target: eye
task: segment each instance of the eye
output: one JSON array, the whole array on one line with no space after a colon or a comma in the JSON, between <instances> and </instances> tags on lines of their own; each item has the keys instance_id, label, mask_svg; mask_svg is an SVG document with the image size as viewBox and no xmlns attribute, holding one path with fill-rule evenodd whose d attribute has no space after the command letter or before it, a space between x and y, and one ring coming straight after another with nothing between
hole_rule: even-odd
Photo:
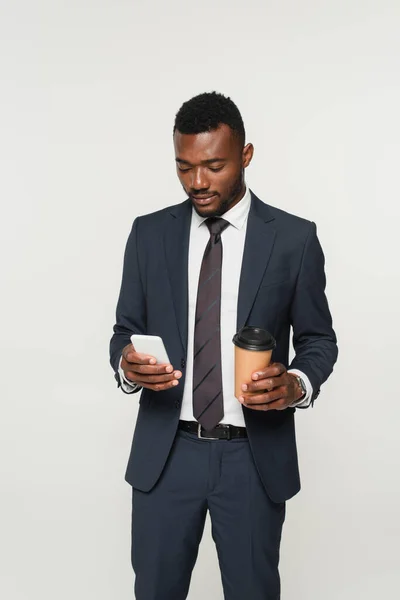
<instances>
[{"instance_id":1,"label":"eye","mask_svg":"<svg viewBox=\"0 0 400 600\"><path fill-rule=\"evenodd\" d=\"M221 166L219 167L209 167L209 168L211 171L216 172L220 171L225 167Z\"/></svg>"},{"instance_id":2,"label":"eye","mask_svg":"<svg viewBox=\"0 0 400 600\"><path fill-rule=\"evenodd\" d=\"M190 167L182 167L178 165L178 168L180 172L188 172L190 169Z\"/></svg>"}]
</instances>

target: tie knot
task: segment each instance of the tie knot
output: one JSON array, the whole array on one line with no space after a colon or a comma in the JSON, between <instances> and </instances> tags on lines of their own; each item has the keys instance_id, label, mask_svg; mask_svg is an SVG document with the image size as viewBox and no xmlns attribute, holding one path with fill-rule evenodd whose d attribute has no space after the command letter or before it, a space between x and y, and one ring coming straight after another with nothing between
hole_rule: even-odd
<instances>
[{"instance_id":1,"label":"tie knot","mask_svg":"<svg viewBox=\"0 0 400 600\"><path fill-rule=\"evenodd\" d=\"M218 240L220 235L225 228L229 225L229 222L225 220L222 218L215 217L211 217L206 220L206 222L207 226L210 232L211 236L214 236L216 240Z\"/></svg>"}]
</instances>

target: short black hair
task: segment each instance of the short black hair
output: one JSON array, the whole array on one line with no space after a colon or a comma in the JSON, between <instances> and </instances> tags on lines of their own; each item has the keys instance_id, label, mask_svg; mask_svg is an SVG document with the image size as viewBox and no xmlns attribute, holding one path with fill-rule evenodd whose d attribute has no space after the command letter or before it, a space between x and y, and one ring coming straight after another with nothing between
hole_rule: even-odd
<instances>
[{"instance_id":1,"label":"short black hair","mask_svg":"<svg viewBox=\"0 0 400 600\"><path fill-rule=\"evenodd\" d=\"M215 130L222 124L228 125L237 137L243 146L245 142L245 130L243 121L239 110L233 101L228 97L214 91L200 94L185 102L181 107L175 117L174 134L176 130L183 134L196 134Z\"/></svg>"}]
</instances>

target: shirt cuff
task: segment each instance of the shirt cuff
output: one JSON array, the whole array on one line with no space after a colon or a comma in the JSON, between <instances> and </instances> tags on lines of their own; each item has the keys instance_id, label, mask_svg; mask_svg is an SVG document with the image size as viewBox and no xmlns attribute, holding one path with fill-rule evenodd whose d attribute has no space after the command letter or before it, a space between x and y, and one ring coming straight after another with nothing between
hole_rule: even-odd
<instances>
[{"instance_id":1,"label":"shirt cuff","mask_svg":"<svg viewBox=\"0 0 400 600\"><path fill-rule=\"evenodd\" d=\"M122 355L119 362L118 371L120 377L121 385L122 390L126 393L133 393L141 389L141 386L131 381L130 381L125 377L124 372L121 367L122 357Z\"/></svg>"},{"instance_id":2,"label":"shirt cuff","mask_svg":"<svg viewBox=\"0 0 400 600\"><path fill-rule=\"evenodd\" d=\"M307 408L310 406L313 394L313 388L309 379L305 373L299 370L295 369L291 369L287 372L298 376L302 379L305 385L307 391L305 397L298 401L296 401L289 405L290 407L303 408Z\"/></svg>"}]
</instances>

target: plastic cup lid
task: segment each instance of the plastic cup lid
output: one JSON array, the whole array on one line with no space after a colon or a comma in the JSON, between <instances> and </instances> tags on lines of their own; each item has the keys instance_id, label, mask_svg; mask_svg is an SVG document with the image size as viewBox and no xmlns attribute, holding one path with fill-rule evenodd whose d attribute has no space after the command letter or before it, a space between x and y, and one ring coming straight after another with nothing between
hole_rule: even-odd
<instances>
[{"instance_id":1,"label":"plastic cup lid","mask_svg":"<svg viewBox=\"0 0 400 600\"><path fill-rule=\"evenodd\" d=\"M272 334L265 330L257 327L245 326L238 331L233 338L233 343L239 347L247 350L262 351L271 350L276 347L276 341Z\"/></svg>"}]
</instances>

